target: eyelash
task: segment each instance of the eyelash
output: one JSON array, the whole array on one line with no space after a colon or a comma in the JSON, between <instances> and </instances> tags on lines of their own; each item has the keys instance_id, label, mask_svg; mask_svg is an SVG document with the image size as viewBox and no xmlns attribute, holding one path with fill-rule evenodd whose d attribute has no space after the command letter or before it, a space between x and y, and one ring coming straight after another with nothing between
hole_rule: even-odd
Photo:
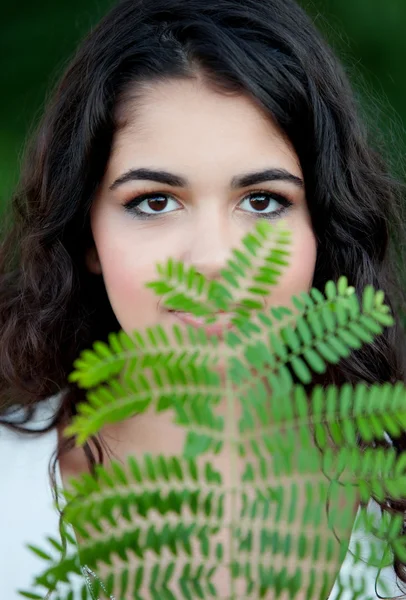
<instances>
[{"instance_id":1,"label":"eyelash","mask_svg":"<svg viewBox=\"0 0 406 600\"><path fill-rule=\"evenodd\" d=\"M162 214L163 215L178 211L158 212L154 214L149 213L145 213L138 209L138 206L145 200L160 198L171 198L173 197L167 193L152 192L139 195L132 198L130 200L123 204L124 209L132 214L133 218L147 220L159 218ZM257 196L263 196L271 200L275 200L282 205L282 208L270 213L259 212L257 213L253 212L252 214L262 218L275 219L290 208L294 204L283 195L260 190L255 192L251 192L240 201L242 202L247 199L250 199Z\"/></svg>"}]
</instances>

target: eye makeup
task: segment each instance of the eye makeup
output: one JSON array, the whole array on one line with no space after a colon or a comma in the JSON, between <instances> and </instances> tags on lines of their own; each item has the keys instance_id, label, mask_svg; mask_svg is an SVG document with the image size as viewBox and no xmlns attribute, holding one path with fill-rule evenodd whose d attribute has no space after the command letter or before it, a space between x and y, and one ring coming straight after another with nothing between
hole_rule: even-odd
<instances>
[{"instance_id":1,"label":"eye makeup","mask_svg":"<svg viewBox=\"0 0 406 600\"><path fill-rule=\"evenodd\" d=\"M165 210L169 204L167 201L169 200L180 205L181 203L170 194L158 192L149 192L140 194L131 198L122 205L127 212L129 212L134 219L147 220L162 218L163 215L178 211L180 209L170 210ZM271 219L278 218L293 206L293 202L288 199L285 195L263 190L250 192L238 203L241 204L246 201L250 202L254 202L253 211L242 209L245 212L250 213L255 217ZM139 208L144 201L146 210ZM258 212L255 211L255 201L258 205Z\"/></svg>"}]
</instances>

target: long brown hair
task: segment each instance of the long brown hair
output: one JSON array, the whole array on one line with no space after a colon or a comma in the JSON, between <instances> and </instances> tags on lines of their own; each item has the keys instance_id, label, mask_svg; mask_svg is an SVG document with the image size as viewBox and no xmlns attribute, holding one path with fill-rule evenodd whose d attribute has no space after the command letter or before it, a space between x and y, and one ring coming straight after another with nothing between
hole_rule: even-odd
<instances>
[{"instance_id":1,"label":"long brown hair","mask_svg":"<svg viewBox=\"0 0 406 600\"><path fill-rule=\"evenodd\" d=\"M88 212L106 166L117 124L115 108L133 98L143 83L172 78L193 78L198 72L219 92L249 94L274 119L293 144L304 174L309 209L318 245L318 252L313 285L322 290L326 281L345 274L359 293L368 283L384 291L397 320L395 326L385 331L374 343L352 353L351 358L330 367L322 383L405 381L405 340L400 318L406 308L396 261L403 244L402 218L403 188L389 174L385 163L369 139L344 70L302 9L292 0L126 0L119 2L83 41L52 95L37 130L28 144L18 186L8 206L1 234L0 259L0 423L30 434L23 426L32 418L36 405L52 395L63 392L61 406L44 432L72 419L79 402L86 400L84 391L66 380L80 352L120 328L109 302L102 277L87 272L84 261L85 251L93 245ZM93 436L84 448L90 471L103 459L101 436ZM58 444L50 473L54 489L56 461L74 445L73 437ZM8 416L15 406L24 409L24 417L19 424L8 424ZM382 508L405 513L406 502L387 501ZM406 583L406 568L396 560L395 569L400 579ZM391 441L401 452L406 446L406 436Z\"/></svg>"}]
</instances>

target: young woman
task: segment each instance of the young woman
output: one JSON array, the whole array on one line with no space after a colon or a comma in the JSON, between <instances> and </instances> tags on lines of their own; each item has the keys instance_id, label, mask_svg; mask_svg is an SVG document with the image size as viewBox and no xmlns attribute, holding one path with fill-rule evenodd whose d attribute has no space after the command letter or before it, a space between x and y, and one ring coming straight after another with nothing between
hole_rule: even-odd
<instances>
[{"instance_id":1,"label":"young woman","mask_svg":"<svg viewBox=\"0 0 406 600\"><path fill-rule=\"evenodd\" d=\"M17 598L16 589L28 589L41 564L23 545L42 541L45 533L56 533L56 512L51 505L51 489L103 461L102 445L119 458L148 451L172 454L181 450L182 435L165 414L160 417L148 413L106 428L82 449L74 449L74 439L63 439L62 430L75 416L77 404L85 399L84 391L66 380L75 359L96 340L106 340L109 332L186 322L189 315L173 315L144 284L155 278L155 264L171 256L192 265L209 279L218 277L232 250L258 219L285 220L293 235L291 263L267 304L288 304L291 296L345 274L359 292L369 283L385 291L397 322L374 342L327 371L323 383L404 381L405 377L404 339L398 316L404 301L397 280L393 249L402 242L399 214L401 190L370 143L344 71L301 8L292 0L125 0L118 3L83 42L56 89L28 151L18 187L9 207L10 221L3 231L0 252L0 474L5 485L0 500L0 578L3 598ZM395 596L406 577L403 565L397 562L383 573ZM376 571L368 570L368 589L358 598L375 597ZM332 574L330 599L335 597L334 579L349 566L345 562ZM383 509L403 512L404 504L387 502ZM404 449L404 437L390 441L400 451Z\"/></svg>"}]
</instances>

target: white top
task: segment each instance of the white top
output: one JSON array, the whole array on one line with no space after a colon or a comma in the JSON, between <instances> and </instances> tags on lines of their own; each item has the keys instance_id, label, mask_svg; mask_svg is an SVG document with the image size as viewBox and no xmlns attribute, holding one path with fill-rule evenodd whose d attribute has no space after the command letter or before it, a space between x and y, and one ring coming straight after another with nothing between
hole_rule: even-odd
<instances>
[{"instance_id":1,"label":"white top","mask_svg":"<svg viewBox=\"0 0 406 600\"><path fill-rule=\"evenodd\" d=\"M46 535L59 539L59 514L54 504L48 472L51 456L57 445L57 432L55 428L47 433L39 435L19 433L0 426L0 479L1 483L0 504L0 598L6 600L23 600L16 590L31 590L34 577L40 574L45 566L45 562L27 548L25 544L32 544L42 549L51 547L46 542ZM356 582L362 572L367 574L368 588L365 594L357 596L357 600L377 599L375 592L376 569L362 565L352 565L351 553L348 553L340 572L342 577L352 576ZM61 396L57 395L39 404L32 421L24 426L33 429L42 428L49 421L60 402ZM388 566L381 574L379 581L384 580L390 591L389 596L396 597L401 595L393 568ZM77 575L70 580L74 582L75 600L80 600L80 590L85 582L81 576ZM63 483L57 462L56 479L57 486L62 488ZM335 600L337 593L335 585L328 600ZM351 592L341 596L341 600L352 600ZM355 540L354 534L350 543L350 549ZM378 592L382 592L384 588L378 587Z\"/></svg>"}]
</instances>

